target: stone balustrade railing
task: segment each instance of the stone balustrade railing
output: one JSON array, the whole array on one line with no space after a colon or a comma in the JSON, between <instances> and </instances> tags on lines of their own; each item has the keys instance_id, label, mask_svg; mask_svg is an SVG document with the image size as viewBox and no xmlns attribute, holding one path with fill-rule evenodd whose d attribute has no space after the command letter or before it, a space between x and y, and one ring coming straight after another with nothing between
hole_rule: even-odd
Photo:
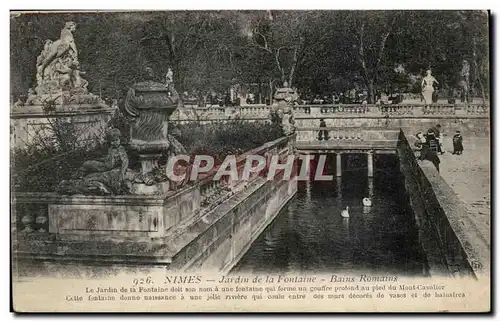
<instances>
[{"instance_id":1,"label":"stone balustrade railing","mask_svg":"<svg viewBox=\"0 0 500 322\"><path fill-rule=\"evenodd\" d=\"M202 207L207 207L220 204L225 197L232 194L234 189L238 188L242 184L246 186L257 178L257 174L251 174L248 180L233 182L228 177L223 177L219 180L214 180L214 177L219 169L220 165L216 165L211 171L203 175L198 183L200 188L201 204ZM257 148L251 150L241 155L236 157L236 162L238 174L238 178L241 178L246 161L247 155L258 155L266 157L267 160L270 161L270 156L278 154L280 158L289 154L293 151L293 143L295 139L295 136L289 136L280 138L274 141L269 142Z\"/></svg>"},{"instance_id":2,"label":"stone balustrade railing","mask_svg":"<svg viewBox=\"0 0 500 322\"><path fill-rule=\"evenodd\" d=\"M49 230L48 204L44 203L20 203L16 209L11 210L16 212L16 217L17 217L15 229L20 232L27 234L47 234Z\"/></svg>"},{"instance_id":3,"label":"stone balustrade railing","mask_svg":"<svg viewBox=\"0 0 500 322\"><path fill-rule=\"evenodd\" d=\"M81 198L86 203L100 196L64 196L51 192L13 192L12 207L12 220L13 230L25 237L32 236L48 236L50 223L49 208L51 204L59 204L63 198L70 200ZM171 193L173 196L188 195L198 195L193 190L199 190L199 211L206 212L221 204L236 192L236 190L243 189L259 176L253 173L247 181L232 182L228 177L223 177L219 180L213 180L219 167L215 167L212 171L203 175L194 183ZM270 160L270 156L277 154L284 156L292 153L295 140L295 136L287 136L267 143L236 157L238 170L238 178L241 178L247 155L261 155ZM109 202L117 200L118 204L139 202L156 206L161 205L171 197L170 192L165 196L138 196L134 195L112 196L102 197ZM188 176L191 171L187 171Z\"/></svg>"},{"instance_id":4,"label":"stone balustrade railing","mask_svg":"<svg viewBox=\"0 0 500 322\"><path fill-rule=\"evenodd\" d=\"M490 110L490 109L489 105L477 104L470 104L472 105L467 105L465 108L466 113L469 114L488 114Z\"/></svg>"},{"instance_id":5,"label":"stone balustrade railing","mask_svg":"<svg viewBox=\"0 0 500 322\"><path fill-rule=\"evenodd\" d=\"M294 113L314 114L312 115L323 114L363 114L369 112L373 109L374 105L358 104L340 104L336 105L297 105L293 106Z\"/></svg>"},{"instance_id":6,"label":"stone balustrade railing","mask_svg":"<svg viewBox=\"0 0 500 322\"><path fill-rule=\"evenodd\" d=\"M302 105L294 106L293 109L297 116L340 115L367 115L374 116L378 115L382 116L389 115L443 115L466 114L485 114L489 112L489 104L479 104L460 105L450 104L433 104L429 105L419 104L393 104L389 105L357 104L339 104L337 105Z\"/></svg>"},{"instance_id":7,"label":"stone balustrade railing","mask_svg":"<svg viewBox=\"0 0 500 322\"><path fill-rule=\"evenodd\" d=\"M370 128L348 127L303 127L297 129L297 142L306 141L310 142L317 141L343 141L347 142L352 141L375 141L379 142L384 141L396 141L400 130L394 129L387 129L381 132L380 128Z\"/></svg>"},{"instance_id":8,"label":"stone balustrade railing","mask_svg":"<svg viewBox=\"0 0 500 322\"><path fill-rule=\"evenodd\" d=\"M455 106L452 104L437 104L433 105L425 106L423 108L423 114L430 114L447 115L451 115L455 114Z\"/></svg>"},{"instance_id":9,"label":"stone balustrade railing","mask_svg":"<svg viewBox=\"0 0 500 322\"><path fill-rule=\"evenodd\" d=\"M296 119L306 118L337 117L388 117L392 116L397 117L417 117L421 116L432 117L437 117L450 115L480 117L486 116L489 112L489 104L439 104L426 105L422 104L393 104L389 105L355 104L317 105L296 105L292 107ZM260 105L247 105L249 106L231 107L209 107L196 109L198 116L198 120L182 120L186 122L197 121L207 123L212 120L220 120L237 119L252 120L267 119L270 111L270 106Z\"/></svg>"}]
</instances>

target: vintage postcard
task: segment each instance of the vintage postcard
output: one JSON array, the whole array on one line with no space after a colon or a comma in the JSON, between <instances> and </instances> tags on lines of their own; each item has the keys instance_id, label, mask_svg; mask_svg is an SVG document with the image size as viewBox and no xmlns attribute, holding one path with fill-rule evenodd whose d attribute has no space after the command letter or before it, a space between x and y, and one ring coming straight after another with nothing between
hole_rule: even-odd
<instances>
[{"instance_id":1,"label":"vintage postcard","mask_svg":"<svg viewBox=\"0 0 500 322\"><path fill-rule=\"evenodd\" d=\"M188 11L10 12L10 114L12 299L14 312L487 312L491 311L490 142L490 74L489 11L447 10L350 11L344 10L192 10Z\"/></svg>"}]
</instances>

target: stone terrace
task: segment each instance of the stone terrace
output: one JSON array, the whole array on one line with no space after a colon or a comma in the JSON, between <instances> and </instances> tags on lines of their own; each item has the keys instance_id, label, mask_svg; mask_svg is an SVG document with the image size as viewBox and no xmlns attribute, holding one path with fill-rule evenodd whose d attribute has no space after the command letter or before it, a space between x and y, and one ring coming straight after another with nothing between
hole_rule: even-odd
<instances>
[{"instance_id":1,"label":"stone terrace","mask_svg":"<svg viewBox=\"0 0 500 322\"><path fill-rule=\"evenodd\" d=\"M441 175L467 207L470 216L477 228L488 242L490 246L490 215L491 211L490 202L490 138L464 137L463 143L464 147L464 151L462 155L452 155L453 149L451 138L453 133L446 133L444 144L445 155L440 155L441 163Z\"/></svg>"}]
</instances>

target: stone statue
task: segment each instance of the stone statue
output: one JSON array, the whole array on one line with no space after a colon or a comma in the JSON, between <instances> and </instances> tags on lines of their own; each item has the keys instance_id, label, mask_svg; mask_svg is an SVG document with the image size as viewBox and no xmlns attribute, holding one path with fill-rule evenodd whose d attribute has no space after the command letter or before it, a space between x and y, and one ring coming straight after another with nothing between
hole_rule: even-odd
<instances>
[{"instance_id":1,"label":"stone statue","mask_svg":"<svg viewBox=\"0 0 500 322\"><path fill-rule=\"evenodd\" d=\"M121 132L117 129L110 129L107 134L107 141L110 146L107 153L103 158L96 160L85 161L81 167L77 170L72 179L68 180L63 180L58 186L58 192L65 194L84 194L111 195L124 194L129 193L131 182L135 179L136 174L128 168L129 162L128 156L126 150L121 144Z\"/></svg>"},{"instance_id":2,"label":"stone statue","mask_svg":"<svg viewBox=\"0 0 500 322\"><path fill-rule=\"evenodd\" d=\"M464 59L462 63L462 70L461 74L464 79L467 83L467 84L469 83L470 73L470 65L468 61Z\"/></svg>"},{"instance_id":3,"label":"stone statue","mask_svg":"<svg viewBox=\"0 0 500 322\"><path fill-rule=\"evenodd\" d=\"M43 83L43 74L44 70L43 63L45 61L47 53L49 52L50 48L53 43L53 41L49 39L48 41L47 39L42 52L37 58L36 68L37 70L37 83L39 84Z\"/></svg>"},{"instance_id":4,"label":"stone statue","mask_svg":"<svg viewBox=\"0 0 500 322\"><path fill-rule=\"evenodd\" d=\"M280 125L285 135L289 135L295 132L295 121L292 108L297 96L296 92L292 89L288 87L277 89L274 96L275 102L271 107L270 114L269 116L272 122ZM288 84L285 82L286 86Z\"/></svg>"},{"instance_id":5,"label":"stone statue","mask_svg":"<svg viewBox=\"0 0 500 322\"><path fill-rule=\"evenodd\" d=\"M55 65L55 70L59 75L58 79L59 85L62 89L71 90L73 89L80 90L80 92L86 92L88 82L79 76L84 72L79 71L79 61L72 60L68 57L63 61L58 61Z\"/></svg>"},{"instance_id":6,"label":"stone statue","mask_svg":"<svg viewBox=\"0 0 500 322\"><path fill-rule=\"evenodd\" d=\"M36 94L36 93L33 88L29 88L28 93L27 99L25 105L40 105L41 103L41 102L38 98Z\"/></svg>"},{"instance_id":7,"label":"stone statue","mask_svg":"<svg viewBox=\"0 0 500 322\"><path fill-rule=\"evenodd\" d=\"M168 134L168 119L177 107L179 97L173 86L171 86L172 96L167 95L169 91L164 84L154 81L153 71L149 66L145 70L145 80L135 84L129 89L123 109L124 114L135 119L130 129L130 140L129 144L130 148L138 154L141 165L140 176L141 180L136 180L133 185L133 193L142 194L151 194L164 193L173 187L165 176L159 174L165 173L161 167L159 161L161 157L166 155L185 154L185 149L175 138Z\"/></svg>"},{"instance_id":8,"label":"stone statue","mask_svg":"<svg viewBox=\"0 0 500 322\"><path fill-rule=\"evenodd\" d=\"M80 64L78 58L78 52L73 35L76 28L75 22L67 22L61 32L60 39L55 41L47 40L41 53L37 58L36 66L37 74L37 85L35 91L30 93L33 98L29 101L34 105L41 105L48 100L52 101L56 104L79 104L84 103L88 104L101 103L101 100L96 96L89 93L87 89L88 82L82 77L85 73L80 70Z\"/></svg>"},{"instance_id":9,"label":"stone statue","mask_svg":"<svg viewBox=\"0 0 500 322\"><path fill-rule=\"evenodd\" d=\"M55 42L47 41L45 45L44 51L41 56L40 62L38 67L42 77L43 78L44 71L47 66L58 57L68 56L77 61L78 54L76 46L73 35L73 33L76 29L76 24L73 22L66 22L65 27L61 30L61 34L60 39L56 40Z\"/></svg>"},{"instance_id":10,"label":"stone statue","mask_svg":"<svg viewBox=\"0 0 500 322\"><path fill-rule=\"evenodd\" d=\"M434 86L433 88L434 83L439 84L437 80L432 76L432 74L431 70L427 70L426 75L427 73L426 77L423 78L421 86L422 86L422 94L426 105L428 105L432 104L432 97L434 90Z\"/></svg>"},{"instance_id":11,"label":"stone statue","mask_svg":"<svg viewBox=\"0 0 500 322\"><path fill-rule=\"evenodd\" d=\"M168 71L166 75L166 87L169 88L172 83L173 85L173 72L170 67L169 69L168 67Z\"/></svg>"},{"instance_id":12,"label":"stone statue","mask_svg":"<svg viewBox=\"0 0 500 322\"><path fill-rule=\"evenodd\" d=\"M14 103L13 107L16 108L24 107L25 105L21 97L19 97L17 101Z\"/></svg>"},{"instance_id":13,"label":"stone statue","mask_svg":"<svg viewBox=\"0 0 500 322\"><path fill-rule=\"evenodd\" d=\"M469 92L470 86L469 88L470 82L470 65L468 61L464 59L462 63L462 69L461 74L462 78L460 82L459 81L459 85L461 92L461 102L469 102Z\"/></svg>"}]
</instances>

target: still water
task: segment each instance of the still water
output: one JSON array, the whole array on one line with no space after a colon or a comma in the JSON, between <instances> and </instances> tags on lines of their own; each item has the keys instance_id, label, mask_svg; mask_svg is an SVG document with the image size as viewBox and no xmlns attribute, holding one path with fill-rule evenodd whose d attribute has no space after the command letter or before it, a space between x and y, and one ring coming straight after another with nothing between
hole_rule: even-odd
<instances>
[{"instance_id":1,"label":"still water","mask_svg":"<svg viewBox=\"0 0 500 322\"><path fill-rule=\"evenodd\" d=\"M244 273L264 273L315 272L320 273L331 272L347 274L365 273L378 274L395 274L401 276L416 276L425 274L425 260L418 242L418 233L399 169L393 162L376 171L373 178L367 178L366 171L353 171L343 174L342 178L329 182L300 182L297 195L287 205L252 245L237 265L232 269L231 274ZM372 199L372 207L363 207L362 199L368 196ZM340 215L345 206L349 206L350 218L344 218Z\"/></svg>"}]
</instances>

